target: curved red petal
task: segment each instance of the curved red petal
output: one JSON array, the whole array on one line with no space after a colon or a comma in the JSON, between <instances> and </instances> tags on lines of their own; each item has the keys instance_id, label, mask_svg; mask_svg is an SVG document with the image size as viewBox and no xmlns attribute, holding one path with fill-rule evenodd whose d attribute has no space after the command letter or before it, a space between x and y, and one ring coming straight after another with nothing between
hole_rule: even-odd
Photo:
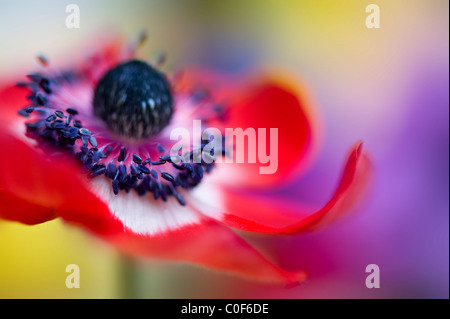
<instances>
[{"instance_id":1,"label":"curved red petal","mask_svg":"<svg viewBox=\"0 0 450 319\"><path fill-rule=\"evenodd\" d=\"M109 239L115 244L132 255L152 257L175 261L183 261L257 281L291 287L304 280L306 276L304 272L288 272L281 269L270 262L245 241L229 229L212 220L203 219L201 223L187 226L159 235L149 237L138 235L129 231Z\"/></svg>"},{"instance_id":2,"label":"curved red petal","mask_svg":"<svg viewBox=\"0 0 450 319\"><path fill-rule=\"evenodd\" d=\"M223 194L226 213L219 215L219 220L229 226L247 231L276 234L286 234L295 233L312 229L326 224L338 218L350 210L351 206L360 198L368 183L371 171L371 166L370 161L367 155L362 149L362 143L358 143L351 151L344 168L342 177L334 194L331 199L323 208L312 214L308 214L295 202L281 201L277 199L270 199L259 197L253 197L243 196L235 192L227 191Z\"/></svg>"},{"instance_id":3,"label":"curved red petal","mask_svg":"<svg viewBox=\"0 0 450 319\"><path fill-rule=\"evenodd\" d=\"M123 232L123 224L111 214L107 205L100 200L93 194L83 189L70 195L60 206L56 208L56 212L62 219L71 224L74 224L84 228L95 234L102 236L113 236L119 233Z\"/></svg>"},{"instance_id":4,"label":"curved red petal","mask_svg":"<svg viewBox=\"0 0 450 319\"><path fill-rule=\"evenodd\" d=\"M224 164L227 170L234 174L233 183L245 187L260 187L281 182L285 183L297 177L299 171L309 159L312 144L313 134L312 124L306 113L305 101L286 86L278 82L265 80L249 89L245 95L229 107L227 115L228 122L224 125L228 128L242 128L245 132L246 128L253 128L256 136L256 145L248 145L242 149L245 154L245 163L239 163L235 157L233 164ZM256 163L249 163L251 158L256 159ZM234 147L239 148L237 139ZM264 146L266 151L261 152ZM267 154L268 158L262 158Z\"/></svg>"},{"instance_id":5,"label":"curved red petal","mask_svg":"<svg viewBox=\"0 0 450 319\"><path fill-rule=\"evenodd\" d=\"M49 216L49 209L53 210L55 215L61 217L70 222L80 224L94 232L101 233L113 233L122 229L121 224L113 218L106 205L87 189L86 183L82 178L79 167L69 158L64 156L50 158L43 153L36 150L23 141L18 139L9 132L0 127L0 148L6 152L0 159L0 190L5 192L1 199L2 211L2 216L7 216L11 219L29 223L28 217L21 211L17 211L17 217L12 216L16 213L10 209L15 209L13 203L17 204L19 208L26 208L26 201L30 208L37 207L36 211L29 213L34 215L31 220L45 221L56 216ZM13 195L12 202L7 204L9 200L6 194ZM44 215L39 216L39 212Z\"/></svg>"},{"instance_id":6,"label":"curved red petal","mask_svg":"<svg viewBox=\"0 0 450 319\"><path fill-rule=\"evenodd\" d=\"M0 218L12 221L17 221L28 225L32 225L42 223L53 219L57 217L54 209L34 204L30 202L24 200L4 190L0 190L0 201L1 205L0 214Z\"/></svg>"}]
</instances>

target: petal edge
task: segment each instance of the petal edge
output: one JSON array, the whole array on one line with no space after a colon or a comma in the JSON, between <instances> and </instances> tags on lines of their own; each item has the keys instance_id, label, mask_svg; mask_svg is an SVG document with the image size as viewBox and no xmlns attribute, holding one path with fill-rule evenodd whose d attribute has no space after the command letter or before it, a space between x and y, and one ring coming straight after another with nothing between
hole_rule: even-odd
<instances>
[{"instance_id":1,"label":"petal edge","mask_svg":"<svg viewBox=\"0 0 450 319\"><path fill-rule=\"evenodd\" d=\"M337 219L349 211L361 196L368 184L371 173L371 163L369 157L363 149L361 141L352 148L346 162L341 179L331 199L320 209L313 213L309 213L295 201L283 201L273 198L265 198L261 196L244 196L239 193L229 190L225 190L221 192L219 201L223 202L223 208L215 208L196 197L193 203L209 216L231 227L246 231L270 234L292 234L311 230L324 225Z\"/></svg>"}]
</instances>

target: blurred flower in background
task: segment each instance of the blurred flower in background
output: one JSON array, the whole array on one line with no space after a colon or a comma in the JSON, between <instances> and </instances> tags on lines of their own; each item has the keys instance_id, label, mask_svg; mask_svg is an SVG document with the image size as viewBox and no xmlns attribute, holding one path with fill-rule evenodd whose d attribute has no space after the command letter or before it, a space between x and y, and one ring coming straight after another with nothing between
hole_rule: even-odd
<instances>
[{"instance_id":1,"label":"blurred flower in background","mask_svg":"<svg viewBox=\"0 0 450 319\"><path fill-rule=\"evenodd\" d=\"M133 289L139 297L262 297L271 298L384 297L448 297L448 3L444 1L426 2L377 1L381 11L381 29L367 29L365 25L365 4L358 1L263 1L244 2L164 1L121 3L78 1L81 14L81 29L67 29L64 24L66 3L54 1L34 2L2 2L0 36L8 49L1 53L2 79L33 69L32 54L43 51L59 65L67 59L67 43L83 43L90 33L112 28L128 35L144 27L148 29L151 47L166 49L174 66L195 64L236 74L263 68L285 69L300 76L314 97L314 106L320 108L322 143L316 159L299 182L286 188L274 188L265 193L290 200L293 196L317 207L329 197L335 185L324 186L324 182L337 180L340 160L356 137L364 140L376 164L376 183L369 203L356 214L332 228L292 238L263 238L245 235L246 239L261 250L265 256L289 270L307 269L310 280L306 285L287 290L245 282L178 265L163 266L146 261L132 271L136 281ZM1 247L0 294L5 297L24 296L110 297L121 296L123 288L117 274L122 272L114 252L70 228L55 222L30 228L2 221L0 225ZM64 286L65 264L78 263L83 272L82 288L69 290ZM365 285L365 266L374 263L380 266L381 273L381 289L368 289ZM80 243L93 241L82 250ZM57 241L59 245L40 245ZM83 52L73 52L74 59Z\"/></svg>"}]
</instances>

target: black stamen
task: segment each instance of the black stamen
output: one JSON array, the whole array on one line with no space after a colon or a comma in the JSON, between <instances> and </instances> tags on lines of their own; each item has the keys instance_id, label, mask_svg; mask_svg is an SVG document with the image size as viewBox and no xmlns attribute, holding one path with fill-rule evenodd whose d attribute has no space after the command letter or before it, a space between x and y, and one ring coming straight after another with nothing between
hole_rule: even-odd
<instances>
[{"instance_id":1,"label":"black stamen","mask_svg":"<svg viewBox=\"0 0 450 319\"><path fill-rule=\"evenodd\" d=\"M94 147L98 147L98 143L94 136L91 135L89 138L89 143Z\"/></svg>"},{"instance_id":2,"label":"black stamen","mask_svg":"<svg viewBox=\"0 0 450 319\"><path fill-rule=\"evenodd\" d=\"M125 160L127 153L127 151L125 147L121 147L120 153L119 154L118 161L121 162Z\"/></svg>"},{"instance_id":3,"label":"black stamen","mask_svg":"<svg viewBox=\"0 0 450 319\"><path fill-rule=\"evenodd\" d=\"M152 177L156 179L158 179L158 174L156 170L152 169L151 172Z\"/></svg>"},{"instance_id":4,"label":"black stamen","mask_svg":"<svg viewBox=\"0 0 450 319\"><path fill-rule=\"evenodd\" d=\"M200 179L203 178L203 167L201 165L197 165L196 168L196 172Z\"/></svg>"},{"instance_id":5,"label":"black stamen","mask_svg":"<svg viewBox=\"0 0 450 319\"><path fill-rule=\"evenodd\" d=\"M72 108L69 108L65 111L71 115L78 115L78 111Z\"/></svg>"},{"instance_id":6,"label":"black stamen","mask_svg":"<svg viewBox=\"0 0 450 319\"><path fill-rule=\"evenodd\" d=\"M171 156L167 155L163 155L159 157L160 159L166 161L170 162L172 161Z\"/></svg>"},{"instance_id":7,"label":"black stamen","mask_svg":"<svg viewBox=\"0 0 450 319\"><path fill-rule=\"evenodd\" d=\"M120 164L118 167L119 174L118 176L119 182L125 182L127 175L127 170L125 165L124 164Z\"/></svg>"},{"instance_id":8,"label":"black stamen","mask_svg":"<svg viewBox=\"0 0 450 319\"><path fill-rule=\"evenodd\" d=\"M107 170L106 171L105 176L111 179L113 179L115 178L117 173L117 169L115 165L113 163L109 163L107 166Z\"/></svg>"},{"instance_id":9,"label":"black stamen","mask_svg":"<svg viewBox=\"0 0 450 319\"><path fill-rule=\"evenodd\" d=\"M36 98L36 102L39 106L43 106L47 103L47 99L40 94L38 93L36 93L35 100Z\"/></svg>"},{"instance_id":10,"label":"black stamen","mask_svg":"<svg viewBox=\"0 0 450 319\"><path fill-rule=\"evenodd\" d=\"M136 154L133 154L133 161L137 164L141 164L142 162L142 158Z\"/></svg>"},{"instance_id":11,"label":"black stamen","mask_svg":"<svg viewBox=\"0 0 450 319\"><path fill-rule=\"evenodd\" d=\"M29 114L33 112L34 111L34 107L30 106L28 106L25 110L25 112Z\"/></svg>"},{"instance_id":12,"label":"black stamen","mask_svg":"<svg viewBox=\"0 0 450 319\"><path fill-rule=\"evenodd\" d=\"M153 188L154 199L156 200L160 197L161 189L161 185L158 181Z\"/></svg>"},{"instance_id":13,"label":"black stamen","mask_svg":"<svg viewBox=\"0 0 450 319\"><path fill-rule=\"evenodd\" d=\"M20 109L18 112L18 114L24 117L28 117L27 118L31 115L24 109Z\"/></svg>"},{"instance_id":14,"label":"black stamen","mask_svg":"<svg viewBox=\"0 0 450 319\"><path fill-rule=\"evenodd\" d=\"M159 143L158 142L157 147L158 151L162 153L166 152L165 151L164 147Z\"/></svg>"},{"instance_id":15,"label":"black stamen","mask_svg":"<svg viewBox=\"0 0 450 319\"><path fill-rule=\"evenodd\" d=\"M168 181L172 182L175 181L175 178L170 174L166 172L162 172L164 173L161 173L161 177L162 177Z\"/></svg>"},{"instance_id":16,"label":"black stamen","mask_svg":"<svg viewBox=\"0 0 450 319\"><path fill-rule=\"evenodd\" d=\"M50 94L52 94L52 90L50 88L50 81L46 78L42 78L39 83L39 86L43 89L45 93Z\"/></svg>"},{"instance_id":17,"label":"black stamen","mask_svg":"<svg viewBox=\"0 0 450 319\"><path fill-rule=\"evenodd\" d=\"M91 135L91 132L85 128L81 128L80 127L79 132L81 135L87 136Z\"/></svg>"},{"instance_id":18,"label":"black stamen","mask_svg":"<svg viewBox=\"0 0 450 319\"><path fill-rule=\"evenodd\" d=\"M55 115L60 118L62 118L60 119L64 118L64 113L61 111L57 110L56 112L55 110Z\"/></svg>"},{"instance_id":19,"label":"black stamen","mask_svg":"<svg viewBox=\"0 0 450 319\"><path fill-rule=\"evenodd\" d=\"M138 165L137 167L139 171L145 174L150 174L150 169L142 165Z\"/></svg>"},{"instance_id":20,"label":"black stamen","mask_svg":"<svg viewBox=\"0 0 450 319\"><path fill-rule=\"evenodd\" d=\"M113 193L116 195L118 195L119 191L119 182L117 180L113 180L112 183Z\"/></svg>"},{"instance_id":21,"label":"black stamen","mask_svg":"<svg viewBox=\"0 0 450 319\"><path fill-rule=\"evenodd\" d=\"M139 175L140 172L139 171L137 167L133 164L130 165L130 170L132 175L135 176Z\"/></svg>"},{"instance_id":22,"label":"black stamen","mask_svg":"<svg viewBox=\"0 0 450 319\"><path fill-rule=\"evenodd\" d=\"M180 204L180 205L185 206L186 204L186 203L184 199L181 194L177 193L175 193L175 196L177 200Z\"/></svg>"},{"instance_id":23,"label":"black stamen","mask_svg":"<svg viewBox=\"0 0 450 319\"><path fill-rule=\"evenodd\" d=\"M93 166L89 175L90 177L94 177L99 176L105 173L106 172L106 168L104 164L97 164Z\"/></svg>"}]
</instances>

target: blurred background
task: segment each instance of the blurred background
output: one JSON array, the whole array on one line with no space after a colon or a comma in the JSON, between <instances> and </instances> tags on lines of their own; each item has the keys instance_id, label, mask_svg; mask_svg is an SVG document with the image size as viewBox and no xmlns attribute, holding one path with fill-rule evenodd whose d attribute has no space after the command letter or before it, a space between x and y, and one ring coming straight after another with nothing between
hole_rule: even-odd
<instances>
[{"instance_id":1,"label":"blurred background","mask_svg":"<svg viewBox=\"0 0 450 319\"><path fill-rule=\"evenodd\" d=\"M187 0L119 1L1 0L0 5L0 83L17 79L36 67L36 54L44 53L59 66L80 60L94 37L116 31L131 40L142 28L148 31L148 53L163 51L168 53L168 64L174 67L199 64L230 73L240 73L258 69L273 69L286 72L300 79L314 102L313 107L320 121L320 148L313 166L297 183L277 192L282 196L296 196L317 209L328 200L337 182L343 161L350 146L361 138L372 157L376 171L371 194L365 204L353 215L321 231L282 238L246 237L274 262L288 270L305 269L310 273L308 283L292 289L285 289L254 283L185 264L170 264L160 261L142 261L123 279L130 266L115 250L82 231L55 221L31 227L0 220L0 298L112 298L131 297L158 298L449 298L449 2L445 0L312 0L308 1L288 0ZM381 274L381 288L367 290L365 267L369 264L378 264ZM69 29L65 27L66 7L71 2L80 7L80 29ZM380 7L380 29L367 29L365 8L372 2ZM65 266L77 263L80 267L80 289L67 289Z\"/></svg>"}]
</instances>

